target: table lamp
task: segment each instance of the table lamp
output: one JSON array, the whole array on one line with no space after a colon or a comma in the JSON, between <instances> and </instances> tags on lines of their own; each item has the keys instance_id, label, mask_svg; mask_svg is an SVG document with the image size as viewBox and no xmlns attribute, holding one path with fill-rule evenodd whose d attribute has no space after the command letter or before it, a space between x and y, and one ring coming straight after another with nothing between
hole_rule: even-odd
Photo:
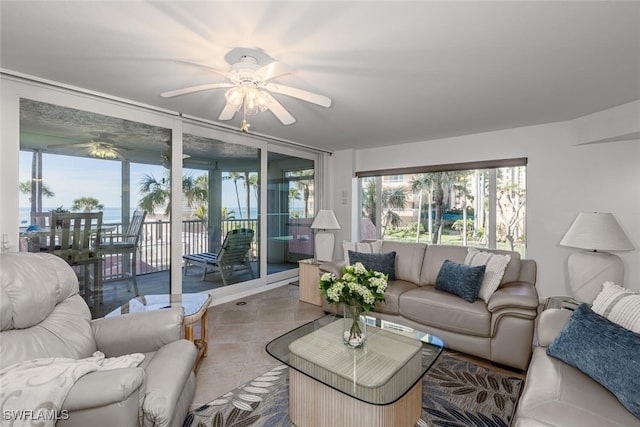
<instances>
[{"instance_id":1,"label":"table lamp","mask_svg":"<svg viewBox=\"0 0 640 427\"><path fill-rule=\"evenodd\" d=\"M333 233L325 230L333 230L341 228L333 211L331 210L320 210L315 217L311 227L312 229L317 230L315 236L315 252L317 261L331 261L333 257L335 238Z\"/></svg>"},{"instance_id":2,"label":"table lamp","mask_svg":"<svg viewBox=\"0 0 640 427\"><path fill-rule=\"evenodd\" d=\"M582 302L592 303L600 291L604 282L611 281L623 287L624 273L624 265L621 259L610 251L629 251L635 248L611 213L580 213L574 221L561 241L559 245L583 249L583 251L572 253L567 260L569 285L575 299Z\"/></svg>"}]
</instances>

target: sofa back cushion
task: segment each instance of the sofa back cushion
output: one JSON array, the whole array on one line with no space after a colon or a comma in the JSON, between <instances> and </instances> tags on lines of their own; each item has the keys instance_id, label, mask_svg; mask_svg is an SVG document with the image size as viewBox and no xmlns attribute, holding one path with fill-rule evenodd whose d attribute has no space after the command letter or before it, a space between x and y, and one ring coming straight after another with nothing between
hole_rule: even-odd
<instances>
[{"instance_id":1,"label":"sofa back cushion","mask_svg":"<svg viewBox=\"0 0 640 427\"><path fill-rule=\"evenodd\" d=\"M394 242L395 241L383 241L382 245L381 252L396 252L396 279L419 284L422 265L427 245L422 243Z\"/></svg>"},{"instance_id":2,"label":"sofa back cushion","mask_svg":"<svg viewBox=\"0 0 640 427\"><path fill-rule=\"evenodd\" d=\"M2 253L0 257L0 319L1 323L0 340L0 368L25 360L46 357L66 357L77 358L88 357L97 349L91 328L91 314L85 302L78 294L78 280L74 272L65 261L54 255L43 253Z\"/></svg>"},{"instance_id":3,"label":"sofa back cushion","mask_svg":"<svg viewBox=\"0 0 640 427\"><path fill-rule=\"evenodd\" d=\"M445 260L448 259L454 262L462 264L464 263L468 252L468 248L464 246L440 245L429 245L426 251L426 255L424 258L420 278L419 285L434 285L441 267ZM508 263L501 281L501 285L507 283L518 281L520 270L520 254L516 252L512 251L483 248L480 250L503 255L506 254L510 255L511 259Z\"/></svg>"},{"instance_id":4,"label":"sofa back cushion","mask_svg":"<svg viewBox=\"0 0 640 427\"><path fill-rule=\"evenodd\" d=\"M356 252L349 250L348 253L349 261L349 265L353 265L359 262L368 270L372 270L384 274L388 277L388 280L396 280L395 269L395 265L396 253L392 251L388 253L366 253Z\"/></svg>"},{"instance_id":5,"label":"sofa back cushion","mask_svg":"<svg viewBox=\"0 0 640 427\"><path fill-rule=\"evenodd\" d=\"M350 265L350 259L349 261L348 251L371 254L381 253L382 242L383 241L379 240L368 242L352 242L343 240L342 244L343 250L343 260L345 261L346 265Z\"/></svg>"}]
</instances>

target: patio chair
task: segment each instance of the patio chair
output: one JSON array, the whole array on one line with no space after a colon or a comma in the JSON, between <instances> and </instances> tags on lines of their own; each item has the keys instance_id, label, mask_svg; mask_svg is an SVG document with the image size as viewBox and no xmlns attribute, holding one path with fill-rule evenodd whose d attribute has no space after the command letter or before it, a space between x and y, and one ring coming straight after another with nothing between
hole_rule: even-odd
<instances>
[{"instance_id":1,"label":"patio chair","mask_svg":"<svg viewBox=\"0 0 640 427\"><path fill-rule=\"evenodd\" d=\"M220 251L216 254L209 252L185 255L183 256L184 264L184 274L186 277L188 268L190 265L197 265L203 268L202 278L203 282L207 273L210 272L220 271L224 286L227 285L231 275L240 267L240 270L245 269L249 272L252 278L256 278L250 263L248 254L254 237L254 230L242 228L229 231L226 235ZM212 271L207 271L208 267L212 267Z\"/></svg>"},{"instance_id":2,"label":"patio chair","mask_svg":"<svg viewBox=\"0 0 640 427\"><path fill-rule=\"evenodd\" d=\"M30 217L31 219L29 228L27 230L26 234L28 238L28 252L45 252L49 250L48 236L42 236L38 235L30 236L29 234L33 229L38 230L51 228L51 222L52 212L31 212Z\"/></svg>"},{"instance_id":3,"label":"patio chair","mask_svg":"<svg viewBox=\"0 0 640 427\"><path fill-rule=\"evenodd\" d=\"M99 242L102 226L103 212L83 213L62 213L52 212L49 242L49 253L64 259L71 267L80 266L82 279L83 289L86 297L88 291L98 292L100 303L102 299L102 260L98 252ZM93 276L90 275L90 266L93 266ZM91 277L93 277L93 289L90 285Z\"/></svg>"},{"instance_id":4,"label":"patio chair","mask_svg":"<svg viewBox=\"0 0 640 427\"><path fill-rule=\"evenodd\" d=\"M136 210L133 214L126 233L120 234L108 234L102 237L100 248L100 255L103 259L103 263L109 256L110 264L110 269L103 279L104 281L129 280L132 282L135 292L135 296L139 296L139 291L137 285L137 258L138 246L142 230L146 216L146 211ZM121 265L117 265L115 274L113 271L114 267L113 260L119 256Z\"/></svg>"}]
</instances>

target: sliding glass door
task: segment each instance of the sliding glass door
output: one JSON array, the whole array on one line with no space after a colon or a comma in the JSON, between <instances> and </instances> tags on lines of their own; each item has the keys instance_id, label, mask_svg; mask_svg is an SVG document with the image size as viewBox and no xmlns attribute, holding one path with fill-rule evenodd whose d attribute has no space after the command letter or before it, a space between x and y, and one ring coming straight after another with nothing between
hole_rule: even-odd
<instances>
[{"instance_id":1,"label":"sliding glass door","mask_svg":"<svg viewBox=\"0 0 640 427\"><path fill-rule=\"evenodd\" d=\"M267 181L267 240L268 273L273 281L292 276L291 271L298 268L298 261L314 257L314 243L312 231L310 227L315 213L315 173L314 160L273 152L268 152Z\"/></svg>"}]
</instances>

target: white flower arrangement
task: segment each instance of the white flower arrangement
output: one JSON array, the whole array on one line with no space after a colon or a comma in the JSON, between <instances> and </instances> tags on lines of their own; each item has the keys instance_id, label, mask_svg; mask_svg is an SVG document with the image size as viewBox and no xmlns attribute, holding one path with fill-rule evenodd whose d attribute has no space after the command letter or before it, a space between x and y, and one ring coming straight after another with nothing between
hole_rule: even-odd
<instances>
[{"instance_id":1,"label":"white flower arrangement","mask_svg":"<svg viewBox=\"0 0 640 427\"><path fill-rule=\"evenodd\" d=\"M319 285L322 294L326 296L328 302L338 304L343 303L350 306L355 305L359 305L366 312L374 310L376 302L381 301L385 301L384 293L387 287L388 276L382 273L366 269L363 264L358 262L353 265L343 267L343 275L339 278L331 273L326 273L321 276Z\"/></svg>"}]
</instances>

